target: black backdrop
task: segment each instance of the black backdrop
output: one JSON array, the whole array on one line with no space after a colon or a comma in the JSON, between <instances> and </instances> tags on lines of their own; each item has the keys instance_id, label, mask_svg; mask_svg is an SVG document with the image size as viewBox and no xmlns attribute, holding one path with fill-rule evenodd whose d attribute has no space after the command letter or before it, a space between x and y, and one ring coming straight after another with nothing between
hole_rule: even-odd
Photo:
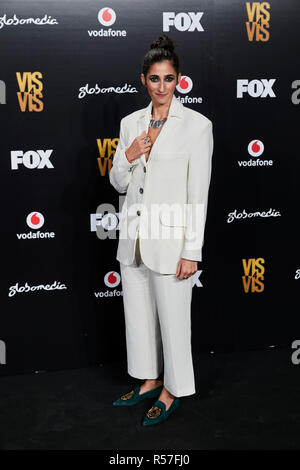
<instances>
[{"instance_id":1,"label":"black backdrop","mask_svg":"<svg viewBox=\"0 0 300 470\"><path fill-rule=\"evenodd\" d=\"M151 41L164 31L163 18L175 18L166 32L176 43L183 76L187 77L175 94L184 104L206 115L214 124L214 156L203 256L193 290L192 321L193 351L238 351L287 345L299 337L299 311L296 295L299 289L298 206L299 158L298 154L300 85L299 52L299 0L274 0L270 2L247 2L238 0L158 1L111 0L107 3L78 0L57 2L20 0L0 3L1 212L2 277L0 339L0 374L9 374L83 366L121 359L126 355L121 283L116 255L118 231L108 230L106 240L97 236L96 225L103 222L97 208L100 204L111 203L118 213L119 195L109 183L108 175L119 133L120 118L147 105L150 99L140 81L142 59Z\"/></svg>"}]
</instances>

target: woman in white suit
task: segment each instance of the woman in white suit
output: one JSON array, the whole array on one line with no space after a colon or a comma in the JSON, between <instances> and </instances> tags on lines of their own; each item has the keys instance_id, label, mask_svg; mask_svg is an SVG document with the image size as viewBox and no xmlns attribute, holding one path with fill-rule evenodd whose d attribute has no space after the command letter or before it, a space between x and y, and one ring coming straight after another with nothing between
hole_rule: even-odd
<instances>
[{"instance_id":1,"label":"woman in white suit","mask_svg":"<svg viewBox=\"0 0 300 470\"><path fill-rule=\"evenodd\" d=\"M180 82L179 61L172 41L167 35L162 35L153 42L144 58L141 80L151 98L149 105L124 117L121 121L120 136L109 177L111 183L119 193L126 193L120 220L120 232L117 259L120 263L126 331L128 373L132 376L146 381L115 401L114 406L133 405L147 398L156 398L141 424L150 425L164 421L179 405L180 397L195 394L195 385L191 346L191 306L193 275L197 270L197 261L202 261L202 252L213 148L212 122L202 114L184 106L174 96L175 87Z\"/></svg>"}]
</instances>

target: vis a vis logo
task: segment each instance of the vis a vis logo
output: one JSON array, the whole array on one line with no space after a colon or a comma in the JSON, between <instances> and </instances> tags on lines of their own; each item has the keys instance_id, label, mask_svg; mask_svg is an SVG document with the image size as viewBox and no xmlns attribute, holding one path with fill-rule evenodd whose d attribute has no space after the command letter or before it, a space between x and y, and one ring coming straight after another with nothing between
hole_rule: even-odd
<instances>
[{"instance_id":1,"label":"vis a vis logo","mask_svg":"<svg viewBox=\"0 0 300 470\"><path fill-rule=\"evenodd\" d=\"M270 30L269 32L270 24L270 2L255 2L251 3L246 1L246 9L247 13L248 21L246 21L246 30L249 42L256 42L260 41L265 42L269 41L270 37Z\"/></svg>"},{"instance_id":2,"label":"vis a vis logo","mask_svg":"<svg viewBox=\"0 0 300 470\"><path fill-rule=\"evenodd\" d=\"M17 92L17 96L21 112L39 112L43 111L44 107L43 98L43 86L42 77L43 77L41 72L36 71L34 72L16 72L17 82L19 87L19 91Z\"/></svg>"},{"instance_id":3,"label":"vis a vis logo","mask_svg":"<svg viewBox=\"0 0 300 470\"><path fill-rule=\"evenodd\" d=\"M265 261L263 258L251 258L249 259L242 259L244 274L242 277L243 288L245 293L261 293L264 289L264 277L265 269L264 265Z\"/></svg>"}]
</instances>

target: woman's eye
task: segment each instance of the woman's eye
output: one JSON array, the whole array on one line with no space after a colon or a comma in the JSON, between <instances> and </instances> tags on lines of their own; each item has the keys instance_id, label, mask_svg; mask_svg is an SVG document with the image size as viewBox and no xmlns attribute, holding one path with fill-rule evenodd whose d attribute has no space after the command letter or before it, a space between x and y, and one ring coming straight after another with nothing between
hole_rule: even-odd
<instances>
[{"instance_id":1,"label":"woman's eye","mask_svg":"<svg viewBox=\"0 0 300 470\"><path fill-rule=\"evenodd\" d=\"M174 77L172 76L168 76L170 77L166 77L165 80L165 81L170 82L174 80ZM157 77L153 77L155 76L151 77L150 76L150 81L155 82L156 82L160 79Z\"/></svg>"}]
</instances>

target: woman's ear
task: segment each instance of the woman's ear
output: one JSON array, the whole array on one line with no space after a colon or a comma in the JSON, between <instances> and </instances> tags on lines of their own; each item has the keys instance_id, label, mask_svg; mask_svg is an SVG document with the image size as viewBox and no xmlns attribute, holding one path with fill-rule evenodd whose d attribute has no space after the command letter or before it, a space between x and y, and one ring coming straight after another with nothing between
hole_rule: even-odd
<instances>
[{"instance_id":1,"label":"woman's ear","mask_svg":"<svg viewBox=\"0 0 300 470\"><path fill-rule=\"evenodd\" d=\"M140 77L143 85L146 86L145 77L143 73L141 73Z\"/></svg>"},{"instance_id":2,"label":"woman's ear","mask_svg":"<svg viewBox=\"0 0 300 470\"><path fill-rule=\"evenodd\" d=\"M177 79L177 84L179 84L181 79L181 73L179 73Z\"/></svg>"}]
</instances>

